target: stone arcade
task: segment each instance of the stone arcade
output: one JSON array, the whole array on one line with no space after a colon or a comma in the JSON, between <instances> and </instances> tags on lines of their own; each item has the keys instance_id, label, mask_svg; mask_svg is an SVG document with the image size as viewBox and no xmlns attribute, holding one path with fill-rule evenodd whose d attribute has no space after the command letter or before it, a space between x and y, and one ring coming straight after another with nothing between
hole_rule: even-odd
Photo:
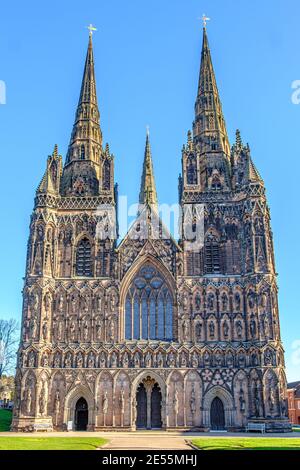
<instances>
[{"instance_id":1,"label":"stone arcade","mask_svg":"<svg viewBox=\"0 0 300 470\"><path fill-rule=\"evenodd\" d=\"M200 73L193 126L182 151L182 174L179 179L179 200L183 210L182 227L189 219L195 227L200 218L199 206L204 207L204 246L195 250L183 232L177 243L159 220L149 135L147 135L137 220L120 244L113 235L117 222L113 216L118 197L114 177L114 158L107 144L103 146L96 92L92 39L90 35L80 96L69 146L64 166L56 146L48 159L45 173L36 193L34 209L31 219L23 300L22 330L16 377L16 400L12 430L47 429L65 430L71 421L74 430L134 430L138 428L187 429L242 429L250 422L264 422L268 430L289 430L285 400L286 382L278 314L277 290L270 216L263 181L252 160L249 145L244 145L238 130L235 143L230 147L210 54L206 30L204 26ZM153 236L152 221L158 222L158 236Z\"/></svg>"}]
</instances>

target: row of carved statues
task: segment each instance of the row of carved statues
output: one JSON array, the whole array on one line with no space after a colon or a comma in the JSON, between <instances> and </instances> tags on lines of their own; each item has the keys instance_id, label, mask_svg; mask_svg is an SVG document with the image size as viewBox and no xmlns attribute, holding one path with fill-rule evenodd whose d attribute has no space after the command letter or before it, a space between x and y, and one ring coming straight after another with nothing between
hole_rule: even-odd
<instances>
[{"instance_id":1,"label":"row of carved statues","mask_svg":"<svg viewBox=\"0 0 300 470\"><path fill-rule=\"evenodd\" d=\"M117 368L117 367L126 368L133 367L138 368L143 367L147 368L182 367L191 367L195 368L202 367L241 367L274 366L282 362L280 354L270 348L266 348L262 354L255 350L248 351L240 350L237 352L231 351L225 352L220 350L216 352L211 352L207 350L200 352L194 351L190 353L183 351L179 352L175 351L168 352L162 351L155 352L149 351L145 353L128 351L122 352L115 351L109 352L104 351L97 353L93 352L85 353L84 351L74 352L69 351L64 353L58 352L49 353L47 350L39 353L33 350L25 351L19 356L19 367L39 367L68 368L104 368L108 367Z\"/></svg>"},{"instance_id":2,"label":"row of carved statues","mask_svg":"<svg viewBox=\"0 0 300 470\"><path fill-rule=\"evenodd\" d=\"M259 339L264 341L271 339L278 338L279 333L278 324L273 321L272 314L261 313L259 316L252 314L246 319L241 315L223 315L219 314L203 315L200 314L192 319L186 316L179 320L178 339L183 342L194 342L198 343L206 341L236 341L255 340ZM23 320L22 338L24 342L34 341L57 342L106 342L110 343L118 341L117 329L118 321L116 316L112 316L98 315L93 317L86 315L80 318L74 315L66 317L62 314L56 315L51 319L45 316L40 324L39 317L36 313L29 318ZM177 337L173 332L173 338Z\"/></svg>"}]
</instances>

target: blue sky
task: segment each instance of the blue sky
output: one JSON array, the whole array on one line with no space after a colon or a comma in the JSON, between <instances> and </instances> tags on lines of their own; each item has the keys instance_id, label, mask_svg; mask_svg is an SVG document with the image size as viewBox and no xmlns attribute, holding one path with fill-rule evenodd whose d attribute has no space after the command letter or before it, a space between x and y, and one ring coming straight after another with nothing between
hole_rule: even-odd
<instances>
[{"instance_id":1,"label":"blue sky","mask_svg":"<svg viewBox=\"0 0 300 470\"><path fill-rule=\"evenodd\" d=\"M181 149L192 123L199 68L202 33L200 18L204 12L211 18L208 29L211 50L229 136L232 143L236 127L240 128L244 142L250 142L253 158L265 181L272 218L279 286L280 316L289 380L300 379L300 361L296 361L295 341L300 341L299 286L299 196L300 106L292 103L292 82L300 78L299 30L300 4L297 0L242 1L238 0L151 0L144 2L137 0L85 1L69 1L29 2L7 2L1 6L0 35L1 52L0 79L6 82L8 104L0 106L1 205L2 229L0 233L1 264L0 279L0 317L21 317L21 294L24 272L29 219L33 205L34 193L45 168L46 158L57 142L61 154L65 156L77 103L88 38L87 26L91 21L99 28L94 37L97 85L102 131L116 157L116 176L121 194L127 194L131 203L135 202L138 195L145 138L145 127L149 123L159 202L177 203L177 180L180 169Z\"/></svg>"}]
</instances>

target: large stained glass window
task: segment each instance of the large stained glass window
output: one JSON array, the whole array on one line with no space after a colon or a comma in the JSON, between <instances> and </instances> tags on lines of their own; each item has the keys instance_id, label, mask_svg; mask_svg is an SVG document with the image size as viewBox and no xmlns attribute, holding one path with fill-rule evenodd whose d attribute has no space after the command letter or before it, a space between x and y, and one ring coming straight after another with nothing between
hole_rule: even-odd
<instances>
[{"instance_id":1,"label":"large stained glass window","mask_svg":"<svg viewBox=\"0 0 300 470\"><path fill-rule=\"evenodd\" d=\"M173 336L173 305L171 293L162 275L154 266L147 264L141 268L134 278L128 290L125 303L125 338L128 340L146 340L150 339L155 340L172 340Z\"/></svg>"}]
</instances>

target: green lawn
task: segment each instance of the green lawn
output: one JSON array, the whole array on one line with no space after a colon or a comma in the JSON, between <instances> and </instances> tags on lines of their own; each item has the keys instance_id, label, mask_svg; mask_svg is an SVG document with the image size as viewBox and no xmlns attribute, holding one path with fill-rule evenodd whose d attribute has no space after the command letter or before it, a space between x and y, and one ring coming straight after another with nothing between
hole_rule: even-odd
<instances>
[{"instance_id":1,"label":"green lawn","mask_svg":"<svg viewBox=\"0 0 300 470\"><path fill-rule=\"evenodd\" d=\"M107 440L102 438L68 437L0 437L0 450L93 450L105 444Z\"/></svg>"},{"instance_id":2,"label":"green lawn","mask_svg":"<svg viewBox=\"0 0 300 470\"><path fill-rule=\"evenodd\" d=\"M10 426L12 419L12 411L10 410L4 409L0 409L0 432L10 431Z\"/></svg>"},{"instance_id":3,"label":"green lawn","mask_svg":"<svg viewBox=\"0 0 300 470\"><path fill-rule=\"evenodd\" d=\"M204 438L192 439L192 444L202 450L275 450L300 450L300 439L296 438L267 438L263 437L253 438Z\"/></svg>"}]
</instances>

